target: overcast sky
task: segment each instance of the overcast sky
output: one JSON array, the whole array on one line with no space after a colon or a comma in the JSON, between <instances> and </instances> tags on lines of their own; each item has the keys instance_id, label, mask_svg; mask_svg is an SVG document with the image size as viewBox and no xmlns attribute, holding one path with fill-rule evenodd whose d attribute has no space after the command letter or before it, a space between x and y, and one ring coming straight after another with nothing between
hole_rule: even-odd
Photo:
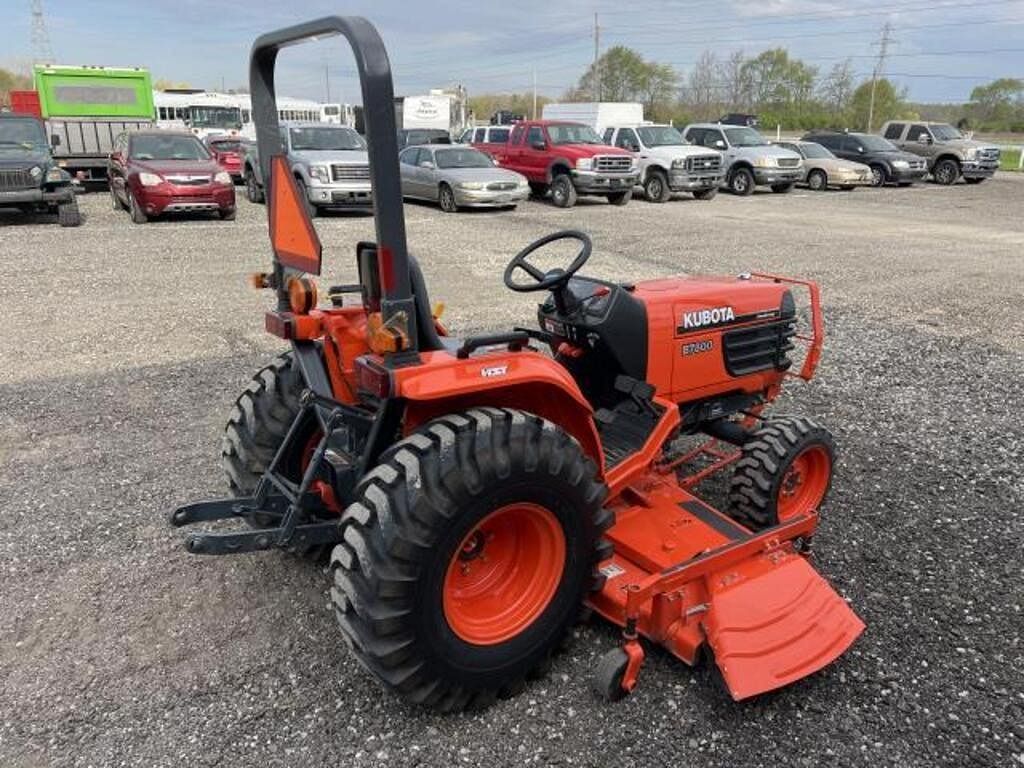
<instances>
[{"instance_id":1,"label":"overcast sky","mask_svg":"<svg viewBox=\"0 0 1024 768\"><path fill-rule=\"evenodd\" d=\"M213 89L246 84L248 49L258 33L330 13L364 15L377 25L389 50L399 95L462 83L473 93L530 90L535 70L540 93L555 97L575 82L593 58L593 13L599 12L601 49L622 43L648 58L672 64L684 75L704 49L726 54L739 48L750 55L778 45L826 72L835 62L850 55L858 73L870 74L882 24L891 21L895 42L885 69L916 101L964 101L974 86L1002 76L1024 77L1024 0L878 0L874 2L832 2L828 0L618 0L542 0L450 2L299 0L290 3L269 0L44 0L48 30L57 63L148 67L156 77ZM359 102L350 54L336 38L287 51L281 56L280 93L323 100L329 78L331 100ZM25 68L32 59L29 0L4 0L6 24L0 29L0 65Z\"/></svg>"}]
</instances>

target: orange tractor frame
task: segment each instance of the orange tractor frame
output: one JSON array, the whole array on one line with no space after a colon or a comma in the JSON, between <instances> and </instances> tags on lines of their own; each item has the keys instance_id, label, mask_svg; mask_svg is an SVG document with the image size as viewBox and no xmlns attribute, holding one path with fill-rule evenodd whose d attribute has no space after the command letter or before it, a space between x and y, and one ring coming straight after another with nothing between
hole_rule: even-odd
<instances>
[{"instance_id":1,"label":"orange tractor frame","mask_svg":"<svg viewBox=\"0 0 1024 768\"><path fill-rule=\"evenodd\" d=\"M622 643L604 656L594 672L594 688L611 700L634 690L644 657L643 640L659 644L688 664L711 658L733 697L740 699L784 686L828 665L854 642L864 625L809 562L810 545L831 480L834 448L829 432L804 417L767 418L764 411L788 378L812 379L821 353L823 329L818 287L810 282L763 274L618 283L579 276L593 245L581 231L556 232L531 244L509 261L503 280L515 292L545 292L536 327L462 339L450 336L431 307L420 265L407 253L388 57L376 30L364 19L330 17L265 35L253 45L251 91L261 160L267 180L273 271L254 277L257 286L275 290L278 306L266 315L266 330L290 343L291 349L257 374L231 411L222 453L232 497L180 506L170 517L175 526L225 519L245 521L242 529L190 532L185 545L194 554L224 554L277 548L313 556L330 550L333 604L345 639L362 665L407 700L449 711L514 694L558 646L585 608L622 628ZM275 57L283 46L331 34L343 34L352 45L362 84L378 240L356 245L359 284L332 287L321 306L313 277L321 272L321 249L281 147L274 90ZM581 250L565 269L541 270L529 256L558 239L577 241ZM693 492L699 482L732 467L729 507L720 512ZM810 331L798 334L797 289L808 296ZM807 349L796 373L790 354L799 342Z\"/></svg>"}]
</instances>

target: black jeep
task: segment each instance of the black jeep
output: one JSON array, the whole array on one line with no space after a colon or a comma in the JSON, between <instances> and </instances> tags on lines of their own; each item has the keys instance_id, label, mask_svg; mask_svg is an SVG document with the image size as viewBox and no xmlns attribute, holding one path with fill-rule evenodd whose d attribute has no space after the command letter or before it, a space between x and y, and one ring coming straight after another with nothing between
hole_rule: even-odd
<instances>
[{"instance_id":1,"label":"black jeep","mask_svg":"<svg viewBox=\"0 0 1024 768\"><path fill-rule=\"evenodd\" d=\"M78 226L81 220L71 176L54 162L42 122L32 115L0 114L0 207L14 207L27 214L39 212L56 213L61 226Z\"/></svg>"}]
</instances>

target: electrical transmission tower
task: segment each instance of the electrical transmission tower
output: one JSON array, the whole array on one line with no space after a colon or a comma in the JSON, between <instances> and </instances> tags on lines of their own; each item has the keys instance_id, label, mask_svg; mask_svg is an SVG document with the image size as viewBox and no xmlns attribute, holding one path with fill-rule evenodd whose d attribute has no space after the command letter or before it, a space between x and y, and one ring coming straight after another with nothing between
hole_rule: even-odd
<instances>
[{"instance_id":1,"label":"electrical transmission tower","mask_svg":"<svg viewBox=\"0 0 1024 768\"><path fill-rule=\"evenodd\" d=\"M42 0L31 0L31 40L34 63L52 63L54 57L44 16Z\"/></svg>"},{"instance_id":2,"label":"electrical transmission tower","mask_svg":"<svg viewBox=\"0 0 1024 768\"><path fill-rule=\"evenodd\" d=\"M876 94L877 82L882 75L886 58L887 57L889 45L894 42L891 37L892 29L891 23L887 21L883 27L880 40L878 44L879 48L879 53L876 65L873 71L869 107L869 111L866 130L870 133L872 129Z\"/></svg>"}]
</instances>

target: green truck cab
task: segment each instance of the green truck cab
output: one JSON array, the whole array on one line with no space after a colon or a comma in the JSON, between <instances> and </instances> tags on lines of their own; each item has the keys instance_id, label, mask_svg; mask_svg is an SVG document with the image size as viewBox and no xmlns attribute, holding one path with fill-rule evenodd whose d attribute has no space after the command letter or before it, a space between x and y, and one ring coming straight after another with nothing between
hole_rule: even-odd
<instances>
[{"instance_id":1,"label":"green truck cab","mask_svg":"<svg viewBox=\"0 0 1024 768\"><path fill-rule=\"evenodd\" d=\"M57 214L60 226L78 226L81 220L71 176L57 164L51 152L51 142L48 138L42 122L32 115L0 114L0 207L14 207L27 214L42 212Z\"/></svg>"}]
</instances>

